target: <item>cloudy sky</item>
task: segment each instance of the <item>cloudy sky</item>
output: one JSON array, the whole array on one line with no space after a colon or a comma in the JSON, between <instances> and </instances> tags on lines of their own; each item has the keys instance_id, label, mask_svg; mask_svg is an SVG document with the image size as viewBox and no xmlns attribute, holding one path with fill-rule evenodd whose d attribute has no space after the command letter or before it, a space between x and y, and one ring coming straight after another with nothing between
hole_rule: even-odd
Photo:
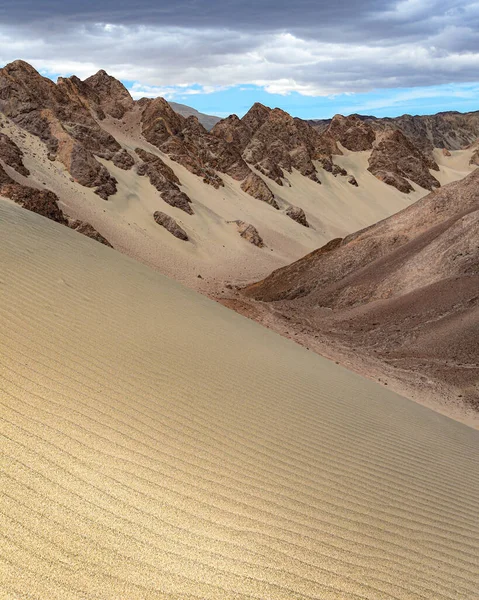
<instances>
[{"instance_id":1,"label":"cloudy sky","mask_svg":"<svg viewBox=\"0 0 479 600\"><path fill-rule=\"evenodd\" d=\"M288 3L271 0L84 0L78 3L65 0L0 0L0 66L18 58L28 61L43 74L53 78L75 74L83 78L102 68L123 81L135 97L163 95L168 99L188 104L204 112L225 116L233 112L242 115L255 100L271 106L279 106L296 116L324 118L339 112L395 116L406 112L423 114L447 110L479 110L479 2L474 0L292 0Z\"/></svg>"}]
</instances>

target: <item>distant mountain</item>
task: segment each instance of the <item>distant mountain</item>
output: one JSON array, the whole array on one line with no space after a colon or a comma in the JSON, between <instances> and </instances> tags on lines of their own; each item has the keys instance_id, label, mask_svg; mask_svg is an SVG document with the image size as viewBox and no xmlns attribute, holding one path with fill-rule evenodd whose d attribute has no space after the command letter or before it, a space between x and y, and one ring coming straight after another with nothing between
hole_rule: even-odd
<instances>
[{"instance_id":1,"label":"distant mountain","mask_svg":"<svg viewBox=\"0 0 479 600\"><path fill-rule=\"evenodd\" d=\"M209 115L202 113L191 107L183 104L174 102L169 102L170 106L179 114L185 117L195 116L198 120L208 131L212 129L217 122L221 121L221 118L213 115Z\"/></svg>"},{"instance_id":2,"label":"distant mountain","mask_svg":"<svg viewBox=\"0 0 479 600\"><path fill-rule=\"evenodd\" d=\"M378 118L373 116L353 115L357 119L368 124L375 130L398 129L423 151L429 152L434 148L444 148L448 150L458 150L475 142L479 137L479 111L464 113L449 111L430 115L420 115L412 116L407 114L393 118ZM326 130L331 123L332 119L324 120L309 120L308 122L321 133Z\"/></svg>"},{"instance_id":3,"label":"distant mountain","mask_svg":"<svg viewBox=\"0 0 479 600\"><path fill-rule=\"evenodd\" d=\"M193 286L208 289L226 279L240 277L244 281L262 276L336 237L345 235L395 213L445 181L462 177L472 170L472 148L466 157L436 157L398 129L382 127L359 118L336 116L322 131L280 109L256 103L241 119L235 115L217 121L210 131L199 121L204 116L191 109L172 104L161 98L134 100L123 84L102 70L82 82L77 76L50 81L25 62L15 61L0 70L0 195L84 233L103 240ZM457 140L470 141L473 127L468 120L469 135L464 124ZM184 117L180 110L194 113ZM202 285L205 272L210 276Z\"/></svg>"}]
</instances>

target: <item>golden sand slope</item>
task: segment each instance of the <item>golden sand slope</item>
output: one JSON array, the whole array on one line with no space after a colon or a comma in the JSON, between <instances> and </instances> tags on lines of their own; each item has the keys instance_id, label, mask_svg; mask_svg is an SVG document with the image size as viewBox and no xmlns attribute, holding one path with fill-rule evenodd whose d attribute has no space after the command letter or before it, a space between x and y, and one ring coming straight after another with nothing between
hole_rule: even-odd
<instances>
[{"instance_id":1,"label":"golden sand slope","mask_svg":"<svg viewBox=\"0 0 479 600\"><path fill-rule=\"evenodd\" d=\"M127 257L34 214L0 200L0 432L1 436L0 555L0 597L23 600L191 598L246 599L477 599L479 587L479 433L387 391L185 288Z\"/></svg>"}]
</instances>

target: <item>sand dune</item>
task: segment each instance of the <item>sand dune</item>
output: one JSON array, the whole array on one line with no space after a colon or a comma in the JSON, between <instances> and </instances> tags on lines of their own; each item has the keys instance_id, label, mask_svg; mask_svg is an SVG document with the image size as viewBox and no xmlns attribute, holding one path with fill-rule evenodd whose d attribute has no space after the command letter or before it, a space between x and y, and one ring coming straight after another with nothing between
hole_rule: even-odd
<instances>
[{"instance_id":1,"label":"sand dune","mask_svg":"<svg viewBox=\"0 0 479 600\"><path fill-rule=\"evenodd\" d=\"M479 432L385 390L185 288L133 260L46 219L0 199L0 341L1 491L0 598L43 599L130 599L163 598L274 599L475 600L479 586Z\"/></svg>"}]
</instances>

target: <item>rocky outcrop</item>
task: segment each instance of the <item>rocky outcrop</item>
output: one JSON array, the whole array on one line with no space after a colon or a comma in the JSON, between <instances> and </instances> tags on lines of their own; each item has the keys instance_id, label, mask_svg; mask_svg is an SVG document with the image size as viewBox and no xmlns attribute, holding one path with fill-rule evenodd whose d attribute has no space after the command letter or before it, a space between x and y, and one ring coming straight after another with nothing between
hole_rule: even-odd
<instances>
[{"instance_id":1,"label":"rocky outcrop","mask_svg":"<svg viewBox=\"0 0 479 600\"><path fill-rule=\"evenodd\" d=\"M135 152L143 161L138 167L136 172L140 175L147 175L151 183L160 193L163 200L170 205L180 209L189 214L194 214L191 205L191 199L183 192L179 188L179 180L172 169L168 166L157 156L138 147Z\"/></svg>"},{"instance_id":2,"label":"rocky outcrop","mask_svg":"<svg viewBox=\"0 0 479 600\"><path fill-rule=\"evenodd\" d=\"M238 232L242 238L246 240L250 243L260 248L264 248L264 243L262 238L256 228L252 225L240 220L236 220L238 221L234 221L237 227Z\"/></svg>"},{"instance_id":3,"label":"rocky outcrop","mask_svg":"<svg viewBox=\"0 0 479 600\"><path fill-rule=\"evenodd\" d=\"M343 176L347 176L347 171L343 168L336 164L333 164L332 167L332 174L336 177L339 175Z\"/></svg>"},{"instance_id":4,"label":"rocky outcrop","mask_svg":"<svg viewBox=\"0 0 479 600\"><path fill-rule=\"evenodd\" d=\"M444 157L449 157L451 156L451 152L446 148L442 148L442 153Z\"/></svg>"},{"instance_id":5,"label":"rocky outcrop","mask_svg":"<svg viewBox=\"0 0 479 600\"><path fill-rule=\"evenodd\" d=\"M158 224L162 226L174 236L179 239L184 241L188 241L188 236L186 232L182 229L174 219L165 213L158 211L154 212L154 219Z\"/></svg>"},{"instance_id":6,"label":"rocky outcrop","mask_svg":"<svg viewBox=\"0 0 479 600\"><path fill-rule=\"evenodd\" d=\"M68 80L60 79L58 85L37 73L34 68L22 61L16 61L0 70L0 110L16 124L42 140L46 145L49 152L64 164L75 180L88 187L98 187L98 194L103 197L107 197L116 190L115 183L104 166L95 159L95 153L105 158L111 158L113 154L120 150L120 146L113 137L101 128L92 116L88 97L84 83L75 78Z\"/></svg>"},{"instance_id":7,"label":"rocky outcrop","mask_svg":"<svg viewBox=\"0 0 479 600\"><path fill-rule=\"evenodd\" d=\"M112 161L114 165L124 170L130 170L134 166L135 162L133 158L126 149L122 149L113 156Z\"/></svg>"},{"instance_id":8,"label":"rocky outcrop","mask_svg":"<svg viewBox=\"0 0 479 600\"><path fill-rule=\"evenodd\" d=\"M23 152L13 140L4 133L0 133L0 159L7 165L11 167L20 174L26 177L28 177L30 173L23 163Z\"/></svg>"},{"instance_id":9,"label":"rocky outcrop","mask_svg":"<svg viewBox=\"0 0 479 600\"><path fill-rule=\"evenodd\" d=\"M432 155L433 148L444 148L448 150L457 150L465 148L479 138L479 111L467 113L460 113L451 111L439 113L435 115L404 115L393 118L379 118L371 116L353 115L358 119L371 127L374 131L379 132L387 130L398 129L419 149L428 156ZM315 120L308 122L320 133L325 133L333 120Z\"/></svg>"},{"instance_id":10,"label":"rocky outcrop","mask_svg":"<svg viewBox=\"0 0 479 600\"><path fill-rule=\"evenodd\" d=\"M232 147L238 148L246 162L253 165L263 174L281 185L284 177L284 171L291 173L293 168L297 169L302 174L319 183L316 170L312 160L317 153L318 134L307 123L299 119L295 119L280 109L270 109L257 102L241 120L235 114L218 123L212 130L212 134L224 141Z\"/></svg>"},{"instance_id":11,"label":"rocky outcrop","mask_svg":"<svg viewBox=\"0 0 479 600\"><path fill-rule=\"evenodd\" d=\"M79 220L75 220L68 218L67 223L68 227L98 242L111 248L113 247L106 238L101 235L90 223L83 221Z\"/></svg>"},{"instance_id":12,"label":"rocky outcrop","mask_svg":"<svg viewBox=\"0 0 479 600\"><path fill-rule=\"evenodd\" d=\"M376 136L374 129L368 123L361 120L355 115L345 117L341 115L335 115L331 121L330 125L322 135L322 140L327 139L331 140L331 146L336 142L340 142L344 147L351 151L363 151L372 149Z\"/></svg>"},{"instance_id":13,"label":"rocky outcrop","mask_svg":"<svg viewBox=\"0 0 479 600\"><path fill-rule=\"evenodd\" d=\"M14 181L5 171L0 164L0 195L10 199L24 208L57 222L63 224L68 224L58 204L59 199L54 192L48 190L44 190L22 185Z\"/></svg>"},{"instance_id":14,"label":"rocky outcrop","mask_svg":"<svg viewBox=\"0 0 479 600\"><path fill-rule=\"evenodd\" d=\"M251 172L242 158L238 149L206 131L195 116L185 118L174 112L166 101L162 99L157 99L153 101L145 101L142 116L142 132L145 138L172 159L203 179L204 183L210 184L217 188L225 184L217 172L225 173L240 181L246 178Z\"/></svg>"},{"instance_id":15,"label":"rocky outcrop","mask_svg":"<svg viewBox=\"0 0 479 600\"><path fill-rule=\"evenodd\" d=\"M242 182L241 189L250 195L270 205L276 209L280 209L274 197L274 195L265 183L262 178L255 173L251 172L249 176Z\"/></svg>"},{"instance_id":16,"label":"rocky outcrop","mask_svg":"<svg viewBox=\"0 0 479 600\"><path fill-rule=\"evenodd\" d=\"M385 131L378 136L370 157L368 170L379 179L403 192L407 193L413 190L407 178L424 188L430 190L440 186L439 181L431 175L429 169L439 170L438 166L433 159L425 155L408 139L399 130Z\"/></svg>"},{"instance_id":17,"label":"rocky outcrop","mask_svg":"<svg viewBox=\"0 0 479 600\"><path fill-rule=\"evenodd\" d=\"M479 166L479 143L471 156L469 164Z\"/></svg>"},{"instance_id":18,"label":"rocky outcrop","mask_svg":"<svg viewBox=\"0 0 479 600\"><path fill-rule=\"evenodd\" d=\"M349 176L347 182L348 180L348 183L356 187L360 186L359 185L355 177L353 176Z\"/></svg>"},{"instance_id":19,"label":"rocky outcrop","mask_svg":"<svg viewBox=\"0 0 479 600\"><path fill-rule=\"evenodd\" d=\"M286 209L286 215L292 219L305 227L310 227L306 217L304 210L298 207L291 206Z\"/></svg>"},{"instance_id":20,"label":"rocky outcrop","mask_svg":"<svg viewBox=\"0 0 479 600\"><path fill-rule=\"evenodd\" d=\"M101 108L106 114L111 116L116 119L121 119L127 111L133 107L134 102L130 94L123 84L113 77L107 74L104 70L100 70L94 75L86 79L84 83L96 93L98 98L98 103Z\"/></svg>"}]
</instances>

